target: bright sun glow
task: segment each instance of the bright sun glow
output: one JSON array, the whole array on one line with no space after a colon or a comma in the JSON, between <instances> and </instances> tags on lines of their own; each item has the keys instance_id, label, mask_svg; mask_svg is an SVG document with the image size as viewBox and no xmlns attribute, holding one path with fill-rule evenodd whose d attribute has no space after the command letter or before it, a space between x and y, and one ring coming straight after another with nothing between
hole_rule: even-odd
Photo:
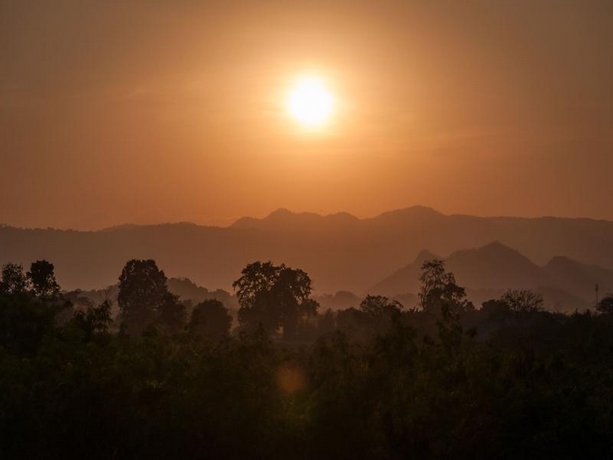
<instances>
[{"instance_id":1,"label":"bright sun glow","mask_svg":"<svg viewBox=\"0 0 613 460\"><path fill-rule=\"evenodd\" d=\"M335 100L333 95L327 87L325 82L322 78L311 76L304 76L297 80L291 88L288 95L287 102L287 109L290 115L302 126L309 129L316 129L321 127L327 123L334 112Z\"/></svg>"}]
</instances>

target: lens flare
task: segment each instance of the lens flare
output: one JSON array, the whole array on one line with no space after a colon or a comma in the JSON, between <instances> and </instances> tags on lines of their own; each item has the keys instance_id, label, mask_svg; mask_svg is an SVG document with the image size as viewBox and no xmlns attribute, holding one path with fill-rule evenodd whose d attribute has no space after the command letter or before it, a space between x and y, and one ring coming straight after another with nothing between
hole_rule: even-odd
<instances>
[{"instance_id":1,"label":"lens flare","mask_svg":"<svg viewBox=\"0 0 613 460\"><path fill-rule=\"evenodd\" d=\"M304 389L306 383L304 373L300 368L293 366L282 366L277 371L277 383L279 387L284 393L291 394Z\"/></svg>"}]
</instances>

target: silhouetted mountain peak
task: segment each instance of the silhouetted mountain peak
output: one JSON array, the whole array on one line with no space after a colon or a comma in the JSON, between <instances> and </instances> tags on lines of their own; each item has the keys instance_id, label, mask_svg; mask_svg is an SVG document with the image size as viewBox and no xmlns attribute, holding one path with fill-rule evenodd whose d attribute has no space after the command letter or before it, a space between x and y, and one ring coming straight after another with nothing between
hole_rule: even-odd
<instances>
[{"instance_id":1,"label":"silhouetted mountain peak","mask_svg":"<svg viewBox=\"0 0 613 460\"><path fill-rule=\"evenodd\" d=\"M138 228L139 226L135 224L122 224L113 226L105 228L99 231L106 232L118 231L127 230L132 230Z\"/></svg>"},{"instance_id":2,"label":"silhouetted mountain peak","mask_svg":"<svg viewBox=\"0 0 613 460\"><path fill-rule=\"evenodd\" d=\"M238 219L235 222L230 225L231 228L250 228L256 225L259 220L255 218L251 217L242 217Z\"/></svg>"},{"instance_id":3,"label":"silhouetted mountain peak","mask_svg":"<svg viewBox=\"0 0 613 460\"><path fill-rule=\"evenodd\" d=\"M57 264L60 283L67 288L87 288L115 282L122 265L131 258L154 258L171 275L185 275L201 285L229 287L246 264L255 260L274 260L305 269L315 281L319 292L333 292L340 289L360 291L402 266L408 269L388 287L391 293L415 292L422 262L437 255L447 255L447 269L456 273L458 281L473 288L552 286L551 278L563 280L554 286L566 286L580 276L576 291L586 298L593 297L594 283L598 281L602 293L612 289L605 280L613 280L607 269L613 268L613 223L565 219L496 218L444 215L424 206L416 206L365 219L359 219L345 213L322 216L314 213L295 213L283 208L263 218L241 218L230 228L182 224L138 225L91 232L0 227L0 263L14 262L26 264L43 257ZM572 259L554 258L550 264L569 268L547 272L539 268L560 253ZM477 248L463 253L460 259L453 252L463 248ZM573 270L573 260L582 262ZM428 247L432 252L418 253Z\"/></svg>"},{"instance_id":4,"label":"silhouetted mountain peak","mask_svg":"<svg viewBox=\"0 0 613 460\"><path fill-rule=\"evenodd\" d=\"M571 266L584 265L568 257L564 256L553 256L548 262L545 266L545 268L564 267L569 267Z\"/></svg>"},{"instance_id":5,"label":"silhouetted mountain peak","mask_svg":"<svg viewBox=\"0 0 613 460\"><path fill-rule=\"evenodd\" d=\"M518 251L497 241L494 241L483 246L472 249L459 250L450 255L447 260L449 264L462 263L473 263L478 262L481 264L491 264L493 267L499 265L505 265L507 268L511 266L519 267L522 266L531 268L536 267L532 261Z\"/></svg>"},{"instance_id":6,"label":"silhouetted mountain peak","mask_svg":"<svg viewBox=\"0 0 613 460\"><path fill-rule=\"evenodd\" d=\"M327 218L339 221L353 222L357 222L361 220L349 213L345 212L339 212L337 213L328 215Z\"/></svg>"},{"instance_id":7,"label":"silhouetted mountain peak","mask_svg":"<svg viewBox=\"0 0 613 460\"><path fill-rule=\"evenodd\" d=\"M380 214L376 219L383 219L387 220L389 219L418 218L426 218L439 217L444 216L433 208L419 205L409 207L405 208L391 211Z\"/></svg>"},{"instance_id":8,"label":"silhouetted mountain peak","mask_svg":"<svg viewBox=\"0 0 613 460\"><path fill-rule=\"evenodd\" d=\"M276 227L301 226L307 224L311 224L315 225L320 223L333 224L359 223L360 219L348 213L343 212L327 215L322 215L310 212L303 212L299 213L293 212L285 208L279 208L262 219L246 217L237 220L232 226L236 228L248 228L259 227L271 229Z\"/></svg>"},{"instance_id":9,"label":"silhouetted mountain peak","mask_svg":"<svg viewBox=\"0 0 613 460\"><path fill-rule=\"evenodd\" d=\"M298 215L298 213L295 213L291 211L286 208L278 208L269 214L265 219L285 219L294 216Z\"/></svg>"},{"instance_id":10,"label":"silhouetted mountain peak","mask_svg":"<svg viewBox=\"0 0 613 460\"><path fill-rule=\"evenodd\" d=\"M553 256L545 266L545 268L549 269L558 268L570 268L585 267L602 268L595 265L591 265L582 263L568 257L564 256Z\"/></svg>"},{"instance_id":11,"label":"silhouetted mountain peak","mask_svg":"<svg viewBox=\"0 0 613 460\"><path fill-rule=\"evenodd\" d=\"M521 255L518 251L504 244L499 241L494 241L474 250L481 253L485 253L495 255L513 255L525 258L525 256Z\"/></svg>"},{"instance_id":12,"label":"silhouetted mountain peak","mask_svg":"<svg viewBox=\"0 0 613 460\"><path fill-rule=\"evenodd\" d=\"M232 227L247 228L258 227L262 226L269 227L272 225L283 225L307 218L316 218L321 217L313 213L295 213L285 208L279 208L263 218L244 217L239 219L232 224Z\"/></svg>"},{"instance_id":13,"label":"silhouetted mountain peak","mask_svg":"<svg viewBox=\"0 0 613 460\"><path fill-rule=\"evenodd\" d=\"M598 278L602 281L607 280L613 282L613 270L602 267L598 265L582 263L566 256L556 256L551 258L544 268L558 276L564 274L568 275L572 272L575 277L579 272L589 277L593 277Z\"/></svg>"},{"instance_id":14,"label":"silhouetted mountain peak","mask_svg":"<svg viewBox=\"0 0 613 460\"><path fill-rule=\"evenodd\" d=\"M356 217L346 212L342 212L326 215L309 212L303 212L297 213L285 208L279 208L263 218L243 217L234 222L230 227L239 228L262 228L271 229L277 227L284 227L297 225L314 224L324 222L327 224L348 224L359 223L363 220ZM427 221L434 218L444 217L444 215L429 207L419 205L384 213L372 218L364 219L364 221L376 222L380 224L386 224L395 222L399 224L408 224L415 222Z\"/></svg>"}]
</instances>

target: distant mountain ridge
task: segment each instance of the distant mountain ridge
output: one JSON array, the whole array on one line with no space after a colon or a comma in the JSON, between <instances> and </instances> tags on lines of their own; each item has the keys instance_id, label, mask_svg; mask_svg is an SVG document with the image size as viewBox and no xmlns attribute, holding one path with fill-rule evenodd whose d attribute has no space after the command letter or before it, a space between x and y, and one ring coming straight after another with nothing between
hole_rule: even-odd
<instances>
[{"instance_id":1,"label":"distant mountain ridge","mask_svg":"<svg viewBox=\"0 0 613 460\"><path fill-rule=\"evenodd\" d=\"M564 309L580 309L593 306L595 299L595 284L599 285L603 292L613 291L613 271L593 265L586 265L566 257L555 257L542 267L537 265L517 251L498 242L493 242L479 248L459 250L443 258L449 271L453 272L458 283L466 288L472 300L478 304L487 299L498 296L507 289L531 289L541 292L550 306L561 304ZM436 257L427 251L422 251L417 257L414 262L403 267L377 283L367 291L372 294L380 294L395 297L401 294L418 293L421 268L424 261Z\"/></svg>"},{"instance_id":2,"label":"distant mountain ridge","mask_svg":"<svg viewBox=\"0 0 613 460\"><path fill-rule=\"evenodd\" d=\"M200 285L229 290L245 264L255 260L271 260L302 268L311 274L317 293L345 290L361 294L396 269L407 265L426 247L436 254L445 255L468 248L478 248L495 241L514 249L541 267L554 257L563 256L589 266L594 265L607 269L613 267L613 222L587 219L552 218L478 217L462 215L446 215L426 207L416 206L409 208L387 212L375 217L362 219L343 213L322 216L314 213L296 213L280 209L261 219L243 217L228 227L203 226L186 223L150 225L126 225L99 231L85 231L0 227L0 264L11 261L27 265L33 260L46 258L55 264L60 283L68 289L89 289L114 284L125 262L132 258L154 258L170 277L188 277Z\"/></svg>"}]
</instances>

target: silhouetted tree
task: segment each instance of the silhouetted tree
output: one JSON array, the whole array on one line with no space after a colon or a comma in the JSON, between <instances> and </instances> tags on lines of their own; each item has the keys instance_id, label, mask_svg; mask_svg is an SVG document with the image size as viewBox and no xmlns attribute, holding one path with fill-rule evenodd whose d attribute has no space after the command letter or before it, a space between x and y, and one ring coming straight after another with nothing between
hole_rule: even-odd
<instances>
[{"instance_id":1,"label":"silhouetted tree","mask_svg":"<svg viewBox=\"0 0 613 460\"><path fill-rule=\"evenodd\" d=\"M487 301L483 302L481 311L487 315L489 319L493 319L497 320L503 318L511 312L509 305L501 299L492 299Z\"/></svg>"},{"instance_id":2,"label":"silhouetted tree","mask_svg":"<svg viewBox=\"0 0 613 460\"><path fill-rule=\"evenodd\" d=\"M465 315L456 323L418 311L402 311L389 329L372 340L378 317L397 308L383 298L369 298L362 309L351 308L337 313L338 328L355 334L332 333L311 345L277 346L264 334L237 334L215 344L167 334L150 334L138 340L127 340L109 331L110 303L76 313L70 323L56 320L62 308L58 299L31 295L0 295L0 458L64 458L70 445L70 458L468 458L610 458L613 403L610 381L613 367L613 315L577 313L571 315L532 311L517 316L499 299L485 303L513 318L509 321L491 321L487 308ZM230 320L220 303L198 305L187 330L226 331ZM459 327L476 323L480 340L472 340ZM218 316L225 327L212 328L208 316ZM333 325L335 315L328 313L317 318ZM440 339L429 330L434 323L439 324ZM431 296L441 305L445 296Z\"/></svg>"},{"instance_id":3,"label":"silhouetted tree","mask_svg":"<svg viewBox=\"0 0 613 460\"><path fill-rule=\"evenodd\" d=\"M426 312L441 313L444 319L457 319L461 313L465 312L474 308L471 302L466 299L466 293L464 288L457 285L455 277L452 273L445 270L444 261L437 259L426 261L422 266L422 273L420 277L421 285L419 295L419 300L421 308Z\"/></svg>"},{"instance_id":4,"label":"silhouetted tree","mask_svg":"<svg viewBox=\"0 0 613 460\"><path fill-rule=\"evenodd\" d=\"M54 269L54 265L45 260L38 260L40 261L33 262L27 276L31 284L34 294L41 297L53 297L59 295L60 291L60 287L55 278Z\"/></svg>"},{"instance_id":5,"label":"silhouetted tree","mask_svg":"<svg viewBox=\"0 0 613 460\"><path fill-rule=\"evenodd\" d=\"M335 315L331 309L327 309L323 315L319 315L317 327L319 336L325 336L333 333L336 327L335 322Z\"/></svg>"},{"instance_id":6,"label":"silhouetted tree","mask_svg":"<svg viewBox=\"0 0 613 460\"><path fill-rule=\"evenodd\" d=\"M316 314L318 306L317 302L310 298L311 290L311 280L307 273L299 269L292 269L284 265L276 266L269 262L263 263L259 261L248 265L243 269L241 277L233 283L240 304L239 319L241 326L254 330L260 326L269 332L276 332L279 327L283 327L284 338L295 338L298 323L305 318Z\"/></svg>"},{"instance_id":7,"label":"silhouetted tree","mask_svg":"<svg viewBox=\"0 0 613 460\"><path fill-rule=\"evenodd\" d=\"M230 330L232 319L221 301L214 299L208 299L195 306L192 312L188 328L189 333L199 337L216 340L227 336Z\"/></svg>"},{"instance_id":8,"label":"silhouetted tree","mask_svg":"<svg viewBox=\"0 0 613 460\"><path fill-rule=\"evenodd\" d=\"M365 329L368 329L364 334L372 336L384 334L388 331L394 322L400 318L403 306L395 300L382 296L375 296L369 295L360 302L360 310L366 317L362 322Z\"/></svg>"},{"instance_id":9,"label":"silhouetted tree","mask_svg":"<svg viewBox=\"0 0 613 460\"><path fill-rule=\"evenodd\" d=\"M596 307L597 311L604 314L613 314L613 295L609 295L600 300Z\"/></svg>"},{"instance_id":10,"label":"silhouetted tree","mask_svg":"<svg viewBox=\"0 0 613 460\"><path fill-rule=\"evenodd\" d=\"M543 310L544 300L541 294L535 292L530 290L520 289L512 289L505 292L502 296L500 300L503 304L507 305L510 311L520 313L534 312Z\"/></svg>"},{"instance_id":11,"label":"silhouetted tree","mask_svg":"<svg viewBox=\"0 0 613 460\"><path fill-rule=\"evenodd\" d=\"M89 308L94 308L95 304L93 300L82 293L84 292L78 289L76 290L63 293L63 297L66 301L71 303L74 308L85 311Z\"/></svg>"},{"instance_id":12,"label":"silhouetted tree","mask_svg":"<svg viewBox=\"0 0 613 460\"><path fill-rule=\"evenodd\" d=\"M338 311L336 315L336 328L348 338L354 341L365 342L371 339L373 335L372 324L372 319L365 313L361 310L356 308L349 308Z\"/></svg>"},{"instance_id":13,"label":"silhouetted tree","mask_svg":"<svg viewBox=\"0 0 613 460\"><path fill-rule=\"evenodd\" d=\"M64 311L64 304L59 304L50 298L34 298L33 296L4 295L0 297L0 350L8 350L17 354L33 354L37 352L45 336L51 332L57 325L57 316Z\"/></svg>"},{"instance_id":14,"label":"silhouetted tree","mask_svg":"<svg viewBox=\"0 0 613 460\"><path fill-rule=\"evenodd\" d=\"M105 301L97 307L89 307L86 311L80 310L76 311L73 317L72 321L74 325L85 332L86 340L91 340L92 337L99 335L104 335L108 333L109 328L112 323L111 310L111 302Z\"/></svg>"},{"instance_id":15,"label":"silhouetted tree","mask_svg":"<svg viewBox=\"0 0 613 460\"><path fill-rule=\"evenodd\" d=\"M360 304L360 309L365 313L373 317L391 316L400 313L402 309L402 305L395 300L382 296L377 295L377 296L368 295Z\"/></svg>"},{"instance_id":16,"label":"silhouetted tree","mask_svg":"<svg viewBox=\"0 0 613 460\"><path fill-rule=\"evenodd\" d=\"M119 284L118 303L120 308L123 328L130 334L140 334L156 320L157 312L167 292L167 279L163 271L158 268L154 260L139 260L133 259L126 263L119 278Z\"/></svg>"},{"instance_id":17,"label":"silhouetted tree","mask_svg":"<svg viewBox=\"0 0 613 460\"><path fill-rule=\"evenodd\" d=\"M172 335L180 332L184 329L187 315L185 305L179 301L179 297L167 291L164 295L158 309L158 321L164 332Z\"/></svg>"},{"instance_id":18,"label":"silhouetted tree","mask_svg":"<svg viewBox=\"0 0 613 460\"><path fill-rule=\"evenodd\" d=\"M7 264L2 267L2 279L0 283L0 293L12 295L21 294L26 292L28 287L28 279L24 273L22 265L10 263Z\"/></svg>"}]
</instances>

